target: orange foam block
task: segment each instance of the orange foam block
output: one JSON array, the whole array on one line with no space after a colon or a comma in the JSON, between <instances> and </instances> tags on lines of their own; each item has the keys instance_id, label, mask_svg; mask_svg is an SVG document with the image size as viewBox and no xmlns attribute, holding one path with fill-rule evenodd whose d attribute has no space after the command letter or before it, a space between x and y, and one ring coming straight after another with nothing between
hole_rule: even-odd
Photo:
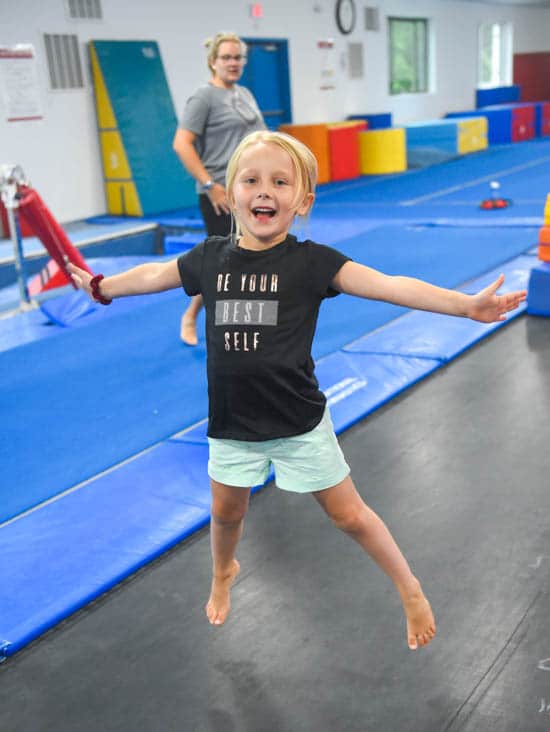
<instances>
[{"instance_id":1,"label":"orange foam block","mask_svg":"<svg viewBox=\"0 0 550 732\"><path fill-rule=\"evenodd\" d=\"M318 183L325 183L331 181L331 174L328 125L324 124L298 125L292 124L287 124L279 126L279 130L294 137L302 142L312 151L316 158L318 165Z\"/></svg>"},{"instance_id":2,"label":"orange foam block","mask_svg":"<svg viewBox=\"0 0 550 732\"><path fill-rule=\"evenodd\" d=\"M538 249L538 258L543 261L550 262L550 244L539 244Z\"/></svg>"},{"instance_id":3,"label":"orange foam block","mask_svg":"<svg viewBox=\"0 0 550 732\"><path fill-rule=\"evenodd\" d=\"M544 225L539 231L539 244L550 245L550 225Z\"/></svg>"}]
</instances>

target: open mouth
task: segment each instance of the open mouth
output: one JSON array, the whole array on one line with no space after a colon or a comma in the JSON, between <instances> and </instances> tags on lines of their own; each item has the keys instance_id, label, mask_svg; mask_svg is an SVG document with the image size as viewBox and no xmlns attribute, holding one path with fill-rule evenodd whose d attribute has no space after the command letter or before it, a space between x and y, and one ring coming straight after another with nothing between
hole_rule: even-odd
<instances>
[{"instance_id":1,"label":"open mouth","mask_svg":"<svg viewBox=\"0 0 550 732\"><path fill-rule=\"evenodd\" d=\"M261 218L272 219L275 215L275 209L264 206L258 206L252 209L252 212L257 219Z\"/></svg>"},{"instance_id":2,"label":"open mouth","mask_svg":"<svg viewBox=\"0 0 550 732\"><path fill-rule=\"evenodd\" d=\"M256 207L252 209L253 216L259 220L266 220L270 219L274 217L276 213L274 209L267 207Z\"/></svg>"}]
</instances>

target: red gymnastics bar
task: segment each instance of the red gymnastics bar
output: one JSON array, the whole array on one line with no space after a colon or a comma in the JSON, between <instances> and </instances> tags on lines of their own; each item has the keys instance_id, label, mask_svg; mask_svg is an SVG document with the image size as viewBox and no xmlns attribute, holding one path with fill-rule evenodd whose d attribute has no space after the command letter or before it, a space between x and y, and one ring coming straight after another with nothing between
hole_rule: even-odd
<instances>
[{"instance_id":1,"label":"red gymnastics bar","mask_svg":"<svg viewBox=\"0 0 550 732\"><path fill-rule=\"evenodd\" d=\"M70 283L76 288L67 269L67 264L72 263L88 272L93 274L78 249L73 245L40 196L34 189L26 185L19 185L19 211L36 236L40 239L53 261L48 264L31 282L29 286L30 295Z\"/></svg>"}]
</instances>

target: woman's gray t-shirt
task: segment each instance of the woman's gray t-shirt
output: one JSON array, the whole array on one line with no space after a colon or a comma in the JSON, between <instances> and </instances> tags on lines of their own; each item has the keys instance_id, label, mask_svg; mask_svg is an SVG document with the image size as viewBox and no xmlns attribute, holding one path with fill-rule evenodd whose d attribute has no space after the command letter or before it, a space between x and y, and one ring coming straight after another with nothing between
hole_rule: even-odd
<instances>
[{"instance_id":1,"label":"woman's gray t-shirt","mask_svg":"<svg viewBox=\"0 0 550 732\"><path fill-rule=\"evenodd\" d=\"M235 85L230 89L220 88L209 83L198 89L187 101L180 123L180 128L193 132L196 136L194 146L203 164L213 181L225 185L225 177L227 165L233 152L243 137L254 131L266 128L261 113L251 92L243 86ZM197 184L197 193L201 189Z\"/></svg>"}]
</instances>

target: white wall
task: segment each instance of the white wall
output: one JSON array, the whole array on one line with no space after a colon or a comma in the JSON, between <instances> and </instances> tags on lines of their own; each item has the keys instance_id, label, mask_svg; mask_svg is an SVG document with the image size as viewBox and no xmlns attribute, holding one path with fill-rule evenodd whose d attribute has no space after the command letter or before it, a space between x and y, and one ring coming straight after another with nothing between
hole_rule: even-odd
<instances>
[{"instance_id":1,"label":"white wall","mask_svg":"<svg viewBox=\"0 0 550 732\"><path fill-rule=\"evenodd\" d=\"M19 163L61 223L105 212L99 148L86 44L89 39L150 39L158 41L178 116L190 91L208 78L202 41L217 30L232 30L243 36L285 38L289 40L293 122L337 121L352 113L392 111L395 123L438 117L448 111L473 107L477 70L477 28L482 21L513 22L515 52L550 51L550 10L471 2L432 0L355 0L359 15L355 31L346 37L339 34L334 19L334 0L263 0L263 19L252 20L247 0L211 0L207 3L185 0L102 0L103 21L72 21L66 16L64 0L0 0L0 44L33 43L37 55L43 120L7 123L4 103L0 98L0 163ZM428 17L432 22L434 49L433 68L435 87L429 94L388 96L387 16ZM78 33L86 74L86 89L73 91L50 91L42 38L43 33ZM349 80L346 64L348 42L364 43L364 79ZM364 5L379 7L382 28L378 32L362 31ZM317 47L318 40L334 38L334 48L326 52ZM334 71L331 76L322 74L322 70ZM334 85L333 89L320 89L324 85Z\"/></svg>"}]
</instances>

